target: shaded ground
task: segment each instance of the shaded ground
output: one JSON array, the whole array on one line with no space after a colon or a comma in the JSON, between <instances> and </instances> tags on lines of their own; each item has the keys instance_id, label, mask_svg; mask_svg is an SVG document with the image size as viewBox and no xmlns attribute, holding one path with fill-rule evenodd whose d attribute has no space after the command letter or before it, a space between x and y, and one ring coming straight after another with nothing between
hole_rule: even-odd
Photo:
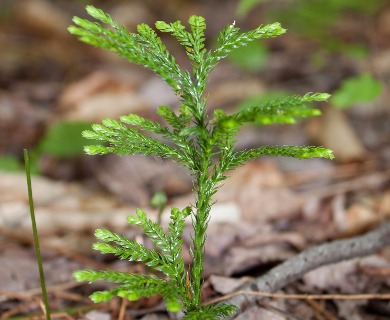
<instances>
[{"instance_id":1,"label":"shaded ground","mask_svg":"<svg viewBox=\"0 0 390 320\"><path fill-rule=\"evenodd\" d=\"M143 235L125 225L126 217L141 205L152 218L157 216L156 210L148 208L151 195L164 189L172 206L183 206L191 202L191 181L184 170L164 161L137 157L88 157L76 154L67 156L56 153L42 142L53 125L63 121L94 122L128 113L136 113L156 119L155 110L159 105L179 106L177 99L161 81L149 72L128 64L110 54L77 42L66 30L73 15L83 15L84 1L66 1L31 0L27 1L4 1L0 6L0 152L4 169L0 172L0 307L1 320L19 316L37 319L42 314L39 302L39 278L34 256L24 175L19 169L23 147L31 150L35 168L41 172L33 180L38 225L51 306L59 317L71 319L175 319L174 315L166 314L159 298L134 302L114 301L108 304L92 305L87 297L92 291L105 285L81 285L72 281L71 272L80 268L111 268L135 272L145 272L144 267L95 254L91 249L93 229L107 227L145 242ZM335 150L336 161L321 160L261 159L238 169L217 196L212 215L207 246L204 296L206 300L235 290L238 283L259 275L308 247L328 241L359 235L382 224L390 216L390 136L388 90L390 71L390 7L385 1L383 7L372 15L347 11L332 27L329 34L341 44L361 44L368 54L359 58L327 47L321 40L300 34L291 27L287 35L267 42L269 56L262 70L245 71L226 60L215 71L208 86L210 110L217 107L232 111L242 99L276 90L304 93L309 91L334 92L344 78L366 72L372 74L384 84L380 97L373 102L357 105L348 110L338 111L330 104L321 106L325 116L295 126L247 127L240 132L239 148L276 144L321 144ZM191 13L204 15L208 24L208 36L212 39L223 26L234 21L245 30L267 21L267 11L276 6L268 3L255 8L244 20L235 18L236 2L172 1L166 3L117 1L113 4L97 1L92 3L106 9L132 30L141 22L152 23L156 20L186 20ZM308 274L300 281L284 289L285 293L385 293L389 291L390 251L386 249L375 255L321 268ZM241 319L289 319L293 316L308 319L385 319L390 317L389 301L365 300L314 302L270 299L251 316L247 315ZM167 37L168 45L184 66L188 65L183 51ZM185 233L187 249L190 238L189 231ZM166 224L169 215L166 211L162 222Z\"/></svg>"}]
</instances>

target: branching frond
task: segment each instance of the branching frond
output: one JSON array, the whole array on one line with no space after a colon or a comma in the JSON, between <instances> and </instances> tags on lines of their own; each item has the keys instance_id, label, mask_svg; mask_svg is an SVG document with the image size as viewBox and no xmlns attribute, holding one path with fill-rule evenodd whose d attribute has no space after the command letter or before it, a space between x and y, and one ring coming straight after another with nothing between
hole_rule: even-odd
<instances>
[{"instance_id":1,"label":"branching frond","mask_svg":"<svg viewBox=\"0 0 390 320\"><path fill-rule=\"evenodd\" d=\"M238 151L233 154L230 162L229 163L228 170L231 170L239 166L248 161L253 160L263 155L279 156L292 157L300 159L319 158L333 159L334 157L332 151L323 147L307 146L264 146L248 150Z\"/></svg>"},{"instance_id":2,"label":"branching frond","mask_svg":"<svg viewBox=\"0 0 390 320\"><path fill-rule=\"evenodd\" d=\"M170 125L174 128L174 129L173 133L179 135L182 131L184 129L188 126L189 126L191 122L193 119L191 112L188 106L184 105L180 108L180 114L176 115L172 109L168 106L161 106L157 109L157 113Z\"/></svg>"},{"instance_id":3,"label":"branching frond","mask_svg":"<svg viewBox=\"0 0 390 320\"><path fill-rule=\"evenodd\" d=\"M86 7L88 14L106 24L110 25L113 29L104 28L102 25L96 22L91 22L85 19L74 17L73 22L78 26L70 26L68 29L70 33L78 35L80 40L91 45L109 50L118 54L122 57L135 64L143 66L153 71L157 74L167 83L171 86L175 93L192 101L190 93L192 89L192 81L189 73L182 70L176 62L174 57L170 54L157 35L147 24L140 24L137 29L138 33L131 33L111 18L113 17L90 5Z\"/></svg>"},{"instance_id":4,"label":"branching frond","mask_svg":"<svg viewBox=\"0 0 390 320\"><path fill-rule=\"evenodd\" d=\"M141 228L148 237L155 243L157 247L166 252L170 253L171 246L170 239L164 231L158 224L147 218L145 212L138 208L136 211L137 216L129 216L127 220L129 224L136 225Z\"/></svg>"},{"instance_id":5,"label":"branching frond","mask_svg":"<svg viewBox=\"0 0 390 320\"><path fill-rule=\"evenodd\" d=\"M169 23L162 21L157 21L155 24L156 28L162 32L169 33L171 33L178 41L178 42L186 48L190 48L192 47L191 38L191 34L187 31L186 30L185 26L180 22L182 21L177 21L173 23Z\"/></svg>"},{"instance_id":6,"label":"branching frond","mask_svg":"<svg viewBox=\"0 0 390 320\"><path fill-rule=\"evenodd\" d=\"M125 284L106 291L99 291L95 292L90 296L91 300L96 303L101 302L106 302L110 300L115 296L118 296L122 298L127 299L131 301L135 301L141 298L154 296L160 294L163 290L167 290L172 284L171 282L163 279L152 279L154 280L142 281L136 281L132 283Z\"/></svg>"},{"instance_id":7,"label":"branching frond","mask_svg":"<svg viewBox=\"0 0 390 320\"><path fill-rule=\"evenodd\" d=\"M124 284L108 291L100 291L96 292L89 297L95 302L101 302L111 300L115 295L133 301L137 300L143 297L149 297L159 294L163 294L164 299L172 305L174 300L180 305L180 298L174 282L153 276L137 274L132 274L108 270L106 271L81 270L74 272L74 276L78 282L85 281L93 282L103 280L115 283L124 283Z\"/></svg>"},{"instance_id":8,"label":"branching frond","mask_svg":"<svg viewBox=\"0 0 390 320\"><path fill-rule=\"evenodd\" d=\"M185 124L180 120L180 119L169 106L161 106L157 109L157 113L169 124L175 129L179 130L183 128Z\"/></svg>"},{"instance_id":9,"label":"branching frond","mask_svg":"<svg viewBox=\"0 0 390 320\"><path fill-rule=\"evenodd\" d=\"M180 21L177 21L173 23L167 23L163 21L158 21L156 24L156 28L163 32L171 33L179 42L179 43L185 47L188 56L193 62L193 74L195 78L195 84L192 91L188 91L184 90L182 94L182 98L189 103L188 105L193 111L195 118L200 119L204 110L204 102L201 96L203 95L205 88L207 75L205 55L206 51L204 43L205 39L204 31L206 27L205 19L203 17L194 15L189 18L189 24L192 32L187 31ZM190 92L191 100L186 96L186 92ZM191 105L195 102L196 108Z\"/></svg>"},{"instance_id":10,"label":"branching frond","mask_svg":"<svg viewBox=\"0 0 390 320\"><path fill-rule=\"evenodd\" d=\"M131 301L135 301L141 298L154 296L159 294L166 289L166 287L172 285L168 281L162 280L154 284L151 280L143 283L137 283L127 284L117 288L117 294L119 297L127 299Z\"/></svg>"},{"instance_id":11,"label":"branching frond","mask_svg":"<svg viewBox=\"0 0 390 320\"><path fill-rule=\"evenodd\" d=\"M213 320L222 319L234 315L237 309L237 307L233 305L225 304L227 303L221 303L223 304L202 306L195 310L186 313L182 320L204 320L215 319Z\"/></svg>"},{"instance_id":12,"label":"branching frond","mask_svg":"<svg viewBox=\"0 0 390 320\"><path fill-rule=\"evenodd\" d=\"M100 240L106 242L112 242L117 243L118 247L111 245L107 243L95 243L93 246L94 249L99 251L104 254L110 253L114 254L120 258L125 259L131 261L144 261L147 265L152 266L164 265L166 262L165 257L160 253L153 249L149 249L135 241L126 237L104 229L97 229L95 232L95 236Z\"/></svg>"},{"instance_id":13,"label":"branching frond","mask_svg":"<svg viewBox=\"0 0 390 320\"><path fill-rule=\"evenodd\" d=\"M176 208L171 208L171 213L170 222L168 228L169 235L171 246L170 251L172 258L172 265L177 275L178 280L183 278L185 274L184 260L181 256L182 250L182 246L183 242L182 237L183 231L185 227L185 218L190 215L192 211L190 207L187 207L181 211Z\"/></svg>"},{"instance_id":14,"label":"branching frond","mask_svg":"<svg viewBox=\"0 0 390 320\"><path fill-rule=\"evenodd\" d=\"M120 117L120 121L127 124L131 125L136 126L145 131L151 132L156 134L165 135L170 133L168 128L162 126L157 122L147 119L135 114L128 114L130 115Z\"/></svg>"},{"instance_id":15,"label":"branching frond","mask_svg":"<svg viewBox=\"0 0 390 320\"><path fill-rule=\"evenodd\" d=\"M238 129L243 123L255 123L265 125L291 123L295 123L297 119L302 118L317 116L321 114L320 110L310 107L310 103L314 101L325 101L330 97L329 94L323 93L309 93L303 96L295 95L272 100L267 102L262 105L250 107L231 115L227 115L220 109L215 110L214 115L216 126L225 129L234 128Z\"/></svg>"},{"instance_id":16,"label":"branching frond","mask_svg":"<svg viewBox=\"0 0 390 320\"><path fill-rule=\"evenodd\" d=\"M203 60L204 54L206 51L204 48L205 34L206 25L205 20L203 17L194 15L189 18L189 23L191 28L192 34L192 48L193 52L189 52L189 57L193 60L199 65L201 64Z\"/></svg>"},{"instance_id":17,"label":"branching frond","mask_svg":"<svg viewBox=\"0 0 390 320\"><path fill-rule=\"evenodd\" d=\"M189 22L191 29L191 33L187 31L180 21L177 21L173 23L168 23L161 21L156 22L156 28L163 32L170 33L178 40L180 44L186 48L187 54L191 60L193 60L198 66L202 63L204 54L206 50L204 48L204 43L205 39L204 35L204 31L206 27L205 19L203 17L194 15L189 18Z\"/></svg>"},{"instance_id":18,"label":"branching frond","mask_svg":"<svg viewBox=\"0 0 390 320\"><path fill-rule=\"evenodd\" d=\"M183 292L183 288L177 285L172 281L169 282L170 285L165 286L160 292L166 305L168 311L175 312L177 312L183 309L185 305L182 300L185 300L189 299L185 296L185 292Z\"/></svg>"},{"instance_id":19,"label":"branching frond","mask_svg":"<svg viewBox=\"0 0 390 320\"><path fill-rule=\"evenodd\" d=\"M321 115L320 111L309 106L310 103L314 101L326 101L330 96L329 94L319 93L312 94L310 93L303 96L295 95L272 100L263 105L250 107L238 113L233 117L240 123L249 122L253 122L264 125L290 123L295 123L297 119Z\"/></svg>"},{"instance_id":20,"label":"branching frond","mask_svg":"<svg viewBox=\"0 0 390 320\"><path fill-rule=\"evenodd\" d=\"M163 279L152 276L142 274L138 274L123 272L108 270L98 270L100 271L86 269L84 270L79 270L74 272L73 275L78 282L87 281L90 283L98 281L104 280L111 283L138 284L150 283L157 284L164 281Z\"/></svg>"},{"instance_id":21,"label":"branching frond","mask_svg":"<svg viewBox=\"0 0 390 320\"><path fill-rule=\"evenodd\" d=\"M117 121L110 119L104 119L101 124L96 124L92 125L92 130L83 131L84 138L107 142L108 146L97 145L87 146L85 148L86 153L91 155L112 153L116 153L122 155L135 154L139 154L147 156L158 156L164 158L171 158L180 162L189 162L185 153L157 139L145 135L133 128L128 127ZM129 122L136 123L144 129L148 129L153 132L164 133L168 132L168 130L151 121L135 116L133 118L130 116L121 117L122 122Z\"/></svg>"},{"instance_id":22,"label":"branching frond","mask_svg":"<svg viewBox=\"0 0 390 320\"><path fill-rule=\"evenodd\" d=\"M192 212L192 211L191 207L187 207L181 211L180 210L176 208L172 208L171 211L170 222L168 227L169 235L170 233L170 238L174 241L179 240L182 235L185 225L185 220Z\"/></svg>"},{"instance_id":23,"label":"branching frond","mask_svg":"<svg viewBox=\"0 0 390 320\"><path fill-rule=\"evenodd\" d=\"M218 47L213 51L209 52L206 58L207 62L206 64L209 71L211 71L220 60L224 58L232 51L237 48L245 46L249 43L258 39L270 38L278 36L286 32L286 30L281 27L280 23L276 23L270 24L264 26L260 26L253 30L241 33L239 32L239 28L235 27L234 22L221 31L218 37Z\"/></svg>"}]
</instances>

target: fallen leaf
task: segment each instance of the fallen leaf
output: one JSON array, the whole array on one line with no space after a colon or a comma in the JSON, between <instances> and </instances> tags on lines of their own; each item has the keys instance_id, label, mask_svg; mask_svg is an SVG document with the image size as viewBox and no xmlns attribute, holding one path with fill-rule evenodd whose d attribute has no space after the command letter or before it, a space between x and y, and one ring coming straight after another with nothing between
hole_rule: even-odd
<instances>
[{"instance_id":1,"label":"fallen leaf","mask_svg":"<svg viewBox=\"0 0 390 320\"><path fill-rule=\"evenodd\" d=\"M321 290L325 290L329 292L336 290L342 293L356 294L364 292L368 294L367 289L373 280L368 277L361 277L359 270L365 266L385 265L389 266L389 262L382 259L374 255L362 258L358 258L321 267L306 274L303 278L304 283L306 284L307 288L315 288Z\"/></svg>"},{"instance_id":2,"label":"fallen leaf","mask_svg":"<svg viewBox=\"0 0 390 320\"><path fill-rule=\"evenodd\" d=\"M257 307L253 307L237 316L234 320L266 320L284 320L288 319L285 316L278 313L274 311L267 310L263 308L259 307L255 306ZM274 305L276 303L270 302L270 304ZM278 308L282 308L279 305Z\"/></svg>"},{"instance_id":3,"label":"fallen leaf","mask_svg":"<svg viewBox=\"0 0 390 320\"><path fill-rule=\"evenodd\" d=\"M68 36L67 28L71 20L71 16L66 11L62 10L52 2L41 0L21 0L16 2L15 13L18 22L25 26L27 31L39 33L39 35L44 35L54 37L61 37Z\"/></svg>"},{"instance_id":4,"label":"fallen leaf","mask_svg":"<svg viewBox=\"0 0 390 320\"><path fill-rule=\"evenodd\" d=\"M254 248L234 247L225 255L223 264L224 268L224 275L239 274L249 270L249 269L260 268L265 265L274 264L278 262L286 260L296 254L293 250L286 248L282 245L274 244L266 245Z\"/></svg>"},{"instance_id":5,"label":"fallen leaf","mask_svg":"<svg viewBox=\"0 0 390 320\"><path fill-rule=\"evenodd\" d=\"M92 310L92 311L87 312L84 316L85 319L90 320L111 320L111 316L109 313L101 311L96 310Z\"/></svg>"},{"instance_id":6,"label":"fallen leaf","mask_svg":"<svg viewBox=\"0 0 390 320\"><path fill-rule=\"evenodd\" d=\"M59 99L59 106L63 113L62 115L64 119L71 120L98 122L104 118L114 118L131 113L143 114L148 113L148 106L146 101L135 91L141 80L128 77L123 77L113 73L101 72L95 72L76 82L68 85L64 90Z\"/></svg>"},{"instance_id":7,"label":"fallen leaf","mask_svg":"<svg viewBox=\"0 0 390 320\"><path fill-rule=\"evenodd\" d=\"M129 157L122 157L114 155L110 155L105 157L98 162L94 162L91 167L101 185L112 193L137 205L148 206L151 198L157 192L162 190L170 197L186 194L192 190L192 179L183 168L176 164L171 162L153 158L146 158L142 156L136 155Z\"/></svg>"},{"instance_id":8,"label":"fallen leaf","mask_svg":"<svg viewBox=\"0 0 390 320\"><path fill-rule=\"evenodd\" d=\"M245 284L252 280L251 279L251 278L246 277L240 278L222 277L224 276L211 275L208 280L211 284L216 292L224 295L235 291L240 287Z\"/></svg>"},{"instance_id":9,"label":"fallen leaf","mask_svg":"<svg viewBox=\"0 0 390 320\"><path fill-rule=\"evenodd\" d=\"M161 314L151 313L153 314L148 314L142 317L141 320L168 320L170 319L166 316Z\"/></svg>"},{"instance_id":10,"label":"fallen leaf","mask_svg":"<svg viewBox=\"0 0 390 320\"><path fill-rule=\"evenodd\" d=\"M341 162L345 162L362 159L366 156L366 151L361 141L353 129L346 116L342 111L331 108L326 108L322 118L319 120L316 119L311 122L311 130L313 135L317 138L321 145L325 145L329 149L333 150L336 159Z\"/></svg>"},{"instance_id":11,"label":"fallen leaf","mask_svg":"<svg viewBox=\"0 0 390 320\"><path fill-rule=\"evenodd\" d=\"M269 162L250 162L233 172L231 176L221 188L219 192L215 197L218 202L223 202L232 201L236 202L242 212L241 217L247 221L267 221L290 217L295 214L302 204L302 199L296 194L284 186L283 176L273 163Z\"/></svg>"}]
</instances>

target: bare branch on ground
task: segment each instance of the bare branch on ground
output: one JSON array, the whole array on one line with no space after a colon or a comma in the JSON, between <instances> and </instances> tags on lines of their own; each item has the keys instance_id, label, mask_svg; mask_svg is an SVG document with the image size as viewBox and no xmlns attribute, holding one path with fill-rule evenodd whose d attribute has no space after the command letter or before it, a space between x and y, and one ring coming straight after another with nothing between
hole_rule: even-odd
<instances>
[{"instance_id":1,"label":"bare branch on ground","mask_svg":"<svg viewBox=\"0 0 390 320\"><path fill-rule=\"evenodd\" d=\"M319 267L349 259L370 255L390 245L390 222L386 222L381 226L363 235L344 240L337 240L307 249L294 257L284 262L272 269L266 274L257 278L250 283L239 289L241 291L256 291L272 293L303 277L307 273ZM253 295L240 295L224 301L238 306L238 314L244 311L259 298Z\"/></svg>"}]
</instances>

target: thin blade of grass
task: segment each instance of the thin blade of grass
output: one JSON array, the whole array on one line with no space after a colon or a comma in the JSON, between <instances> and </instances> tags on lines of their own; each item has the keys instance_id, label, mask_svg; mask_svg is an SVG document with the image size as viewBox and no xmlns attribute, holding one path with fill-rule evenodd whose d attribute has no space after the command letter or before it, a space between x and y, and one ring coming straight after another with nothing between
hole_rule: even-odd
<instances>
[{"instance_id":1,"label":"thin blade of grass","mask_svg":"<svg viewBox=\"0 0 390 320\"><path fill-rule=\"evenodd\" d=\"M24 156L27 184L29 201L30 211L35 248L39 272L43 299L45 307L46 315L46 320L51 320L50 311L46 289L45 280L40 249L37 229L35 217L33 198L32 193L32 189L30 167L30 163L27 149L24 149Z\"/></svg>"}]
</instances>

